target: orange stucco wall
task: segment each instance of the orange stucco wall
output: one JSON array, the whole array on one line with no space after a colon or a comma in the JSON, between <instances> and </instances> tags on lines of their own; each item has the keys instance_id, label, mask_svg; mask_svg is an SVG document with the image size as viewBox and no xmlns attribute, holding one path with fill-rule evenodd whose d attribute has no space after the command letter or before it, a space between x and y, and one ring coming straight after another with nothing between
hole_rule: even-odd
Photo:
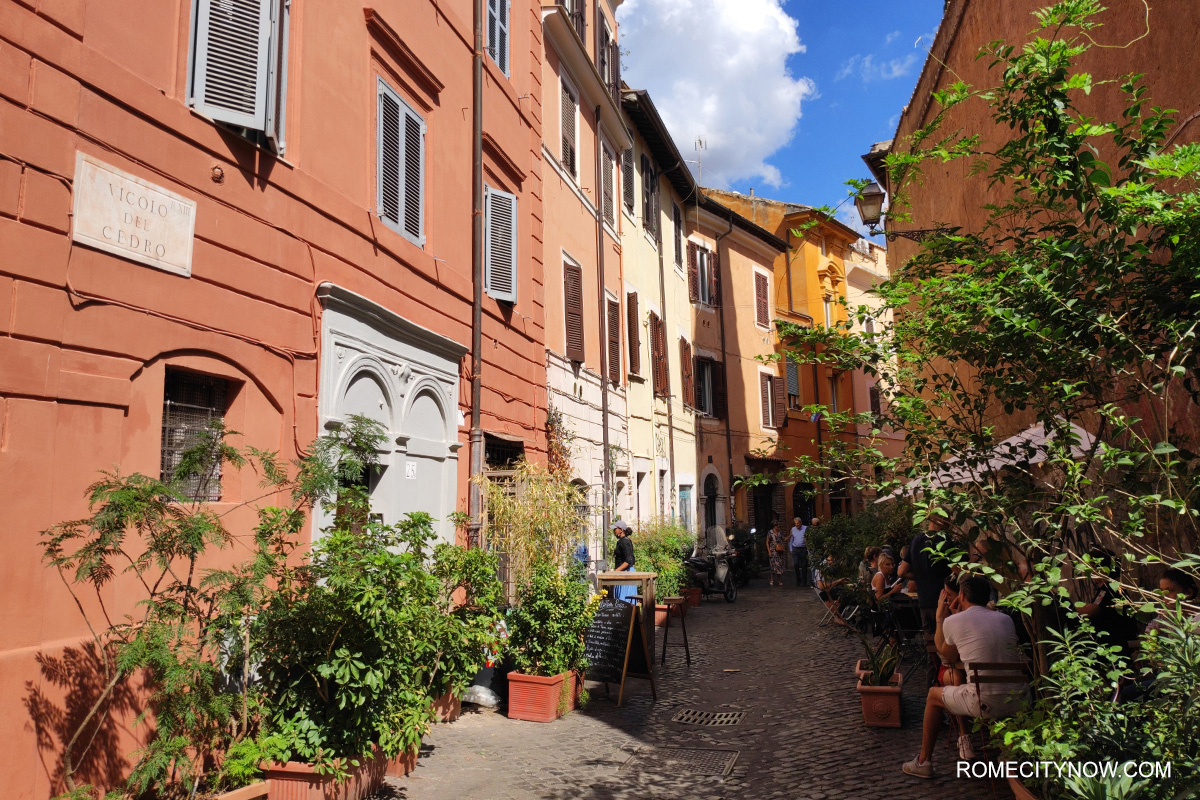
<instances>
[{"instance_id":1,"label":"orange stucco wall","mask_svg":"<svg viewBox=\"0 0 1200 800\"><path fill-rule=\"evenodd\" d=\"M0 584L0 735L8 754L0 762L0 797L44 799L60 789L55 770L61 732L51 729L49 746L39 747L26 701L38 686L54 706L64 697L38 670L38 655L56 657L85 633L81 620L55 574L41 565L37 534L56 522L86 514L83 492L102 468L158 475L164 371L168 365L224 376L238 384L226 420L245 442L292 457L317 434L319 283L337 283L426 328L469 347L471 310L471 3L386 0L372 9L397 34L411 58L371 31L361 4L293 2L288 73L286 156L279 159L189 110L186 100L191 5L185 0L152 4L123 0L102 3L0 0L0 493L5 511ZM540 92L540 4L512 0L512 78L485 58L485 181L519 195L518 301L512 308L484 297L484 430L524 438L534 459L544 452L545 381L541 131L535 98ZM192 277L176 276L70 242L72 182L77 150L197 202ZM426 245L418 247L382 224L375 212L375 80L382 74L426 121ZM99 759L78 778L111 784L128 765L129 735L96 744ZM255 475L225 476L223 509L254 496ZM459 426L458 503L465 509L468 465L467 428ZM463 360L457 410L470 417L469 361ZM107 598L117 612L128 606L129 594L118 581ZM250 510L226 518L232 530L249 528ZM236 546L220 558L241 556Z\"/></svg>"}]
</instances>

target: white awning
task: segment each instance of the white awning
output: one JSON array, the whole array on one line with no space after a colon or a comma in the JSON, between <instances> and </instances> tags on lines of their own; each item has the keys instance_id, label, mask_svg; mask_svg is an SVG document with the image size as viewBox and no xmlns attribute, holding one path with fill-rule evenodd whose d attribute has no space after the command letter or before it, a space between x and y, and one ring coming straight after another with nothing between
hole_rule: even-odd
<instances>
[{"instance_id":1,"label":"white awning","mask_svg":"<svg viewBox=\"0 0 1200 800\"><path fill-rule=\"evenodd\" d=\"M941 463L930 477L930 483L937 488L981 480L987 475L1007 467L1028 466L1046 461L1049 457L1049 444L1058 436L1056 431L1047 432L1043 424L1039 423L1000 442L989 451L988 458L972 466L964 464L956 457ZM1090 451L1094 443L1094 437L1080 426L1073 423L1069 426L1076 440L1071 447L1072 458L1078 458ZM925 479L915 479L908 484L876 500L882 502L922 491Z\"/></svg>"}]
</instances>

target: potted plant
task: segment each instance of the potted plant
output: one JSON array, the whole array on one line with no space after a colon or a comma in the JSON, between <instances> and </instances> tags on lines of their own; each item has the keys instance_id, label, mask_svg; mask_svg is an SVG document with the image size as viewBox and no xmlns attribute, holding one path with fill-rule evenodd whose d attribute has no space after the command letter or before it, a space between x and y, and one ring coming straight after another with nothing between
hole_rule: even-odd
<instances>
[{"instance_id":1,"label":"potted plant","mask_svg":"<svg viewBox=\"0 0 1200 800\"><path fill-rule=\"evenodd\" d=\"M898 671L899 651L897 644L890 642L873 649L870 642L864 634L861 638L867 656L858 663L858 690L860 697L865 725L872 727L901 727L901 708L902 674Z\"/></svg>"},{"instance_id":2,"label":"potted plant","mask_svg":"<svg viewBox=\"0 0 1200 800\"><path fill-rule=\"evenodd\" d=\"M509 693L508 718L540 722L551 722L566 713L577 699L578 675L586 666L583 637L598 604L599 596L590 598L583 565L575 562L566 570L551 561L543 560L533 565L528 577L518 588L518 603L509 613L507 620L508 636L507 651L514 670L508 674Z\"/></svg>"},{"instance_id":3,"label":"potted plant","mask_svg":"<svg viewBox=\"0 0 1200 800\"><path fill-rule=\"evenodd\" d=\"M684 556L690 553L695 540L685 528L676 523L649 523L634 533L634 544L638 570L657 573L655 581L655 596L660 599L682 596L687 580L687 574L683 562ZM668 610L673 608L661 603L655 605L655 625L660 627L669 624ZM685 613L687 605L681 604L673 607L676 615Z\"/></svg>"},{"instance_id":4,"label":"potted plant","mask_svg":"<svg viewBox=\"0 0 1200 800\"><path fill-rule=\"evenodd\" d=\"M459 692L482 663L493 627L500 592L494 555L444 544L434 545L432 518L416 512L394 527L374 522L362 515L366 495L352 488L341 493L337 522L316 544L308 560L286 573L255 623L263 708L264 752L271 764L266 773L272 797L317 796L362 797L377 790L384 775L411 772L423 734L436 719L434 698Z\"/></svg>"}]
</instances>

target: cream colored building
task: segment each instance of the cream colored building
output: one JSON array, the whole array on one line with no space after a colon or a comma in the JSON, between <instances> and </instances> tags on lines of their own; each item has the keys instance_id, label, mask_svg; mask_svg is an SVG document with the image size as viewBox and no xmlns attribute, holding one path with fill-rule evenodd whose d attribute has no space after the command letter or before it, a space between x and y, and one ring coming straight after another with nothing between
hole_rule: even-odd
<instances>
[{"instance_id":1,"label":"cream colored building","mask_svg":"<svg viewBox=\"0 0 1200 800\"><path fill-rule=\"evenodd\" d=\"M628 368L627 411L633 517L640 521L676 518L692 530L697 530L696 412L694 398L688 394L685 381L693 369L693 311L689 295L684 207L696 188L686 167L646 91L624 90L621 107L635 146L622 157L621 236Z\"/></svg>"}]
</instances>

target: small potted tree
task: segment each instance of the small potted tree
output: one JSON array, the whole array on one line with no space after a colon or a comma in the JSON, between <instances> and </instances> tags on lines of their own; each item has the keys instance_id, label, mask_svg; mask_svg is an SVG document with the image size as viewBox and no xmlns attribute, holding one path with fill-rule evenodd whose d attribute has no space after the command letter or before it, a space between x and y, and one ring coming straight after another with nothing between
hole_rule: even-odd
<instances>
[{"instance_id":1,"label":"small potted tree","mask_svg":"<svg viewBox=\"0 0 1200 800\"><path fill-rule=\"evenodd\" d=\"M656 573L655 584L655 596L660 599L682 597L687 580L687 576L683 561L685 550L690 553L694 539L681 525L665 523L648 523L633 535L638 570ZM655 626L660 627L669 624L669 606L661 603L655 605ZM686 613L686 603L675 606L675 614Z\"/></svg>"},{"instance_id":2,"label":"small potted tree","mask_svg":"<svg viewBox=\"0 0 1200 800\"><path fill-rule=\"evenodd\" d=\"M507 619L508 634L507 651L514 668L508 675L509 693L508 718L539 722L552 722L570 709L576 699L578 674L586 665L583 638L598 605L599 596L589 598L589 588L583 566L576 562L566 571L549 561L542 561L533 565L528 578L518 588L518 605L511 610Z\"/></svg>"},{"instance_id":3,"label":"small potted tree","mask_svg":"<svg viewBox=\"0 0 1200 800\"><path fill-rule=\"evenodd\" d=\"M865 725L872 727L901 727L901 710L902 674L898 671L899 651L897 644L889 642L878 648L872 648L867 636L861 636L866 656L860 661L856 670L858 681L857 687L860 697Z\"/></svg>"}]
</instances>

